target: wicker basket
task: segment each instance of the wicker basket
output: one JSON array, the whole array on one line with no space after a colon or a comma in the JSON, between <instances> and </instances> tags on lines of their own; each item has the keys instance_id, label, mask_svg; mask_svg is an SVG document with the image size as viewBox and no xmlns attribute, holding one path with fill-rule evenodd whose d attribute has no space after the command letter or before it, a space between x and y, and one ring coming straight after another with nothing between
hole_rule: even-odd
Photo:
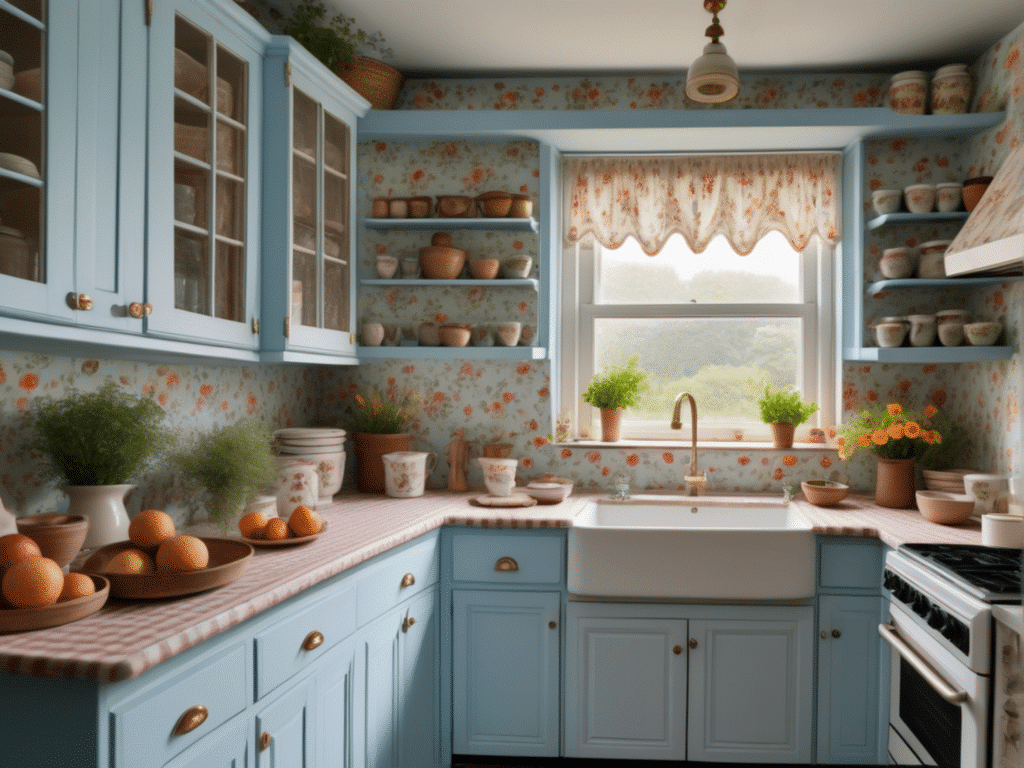
<instances>
[{"instance_id":1,"label":"wicker basket","mask_svg":"<svg viewBox=\"0 0 1024 768\"><path fill-rule=\"evenodd\" d=\"M336 71L337 75L357 92L368 100L374 109L389 110L393 108L404 81L404 77L398 70L383 62L367 57L356 57L353 66L349 69Z\"/></svg>"}]
</instances>

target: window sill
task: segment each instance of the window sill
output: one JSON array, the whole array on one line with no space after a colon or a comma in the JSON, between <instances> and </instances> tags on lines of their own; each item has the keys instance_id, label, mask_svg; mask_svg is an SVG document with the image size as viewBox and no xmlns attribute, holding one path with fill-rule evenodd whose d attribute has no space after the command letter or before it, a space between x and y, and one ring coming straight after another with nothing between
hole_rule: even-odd
<instances>
[{"instance_id":1,"label":"window sill","mask_svg":"<svg viewBox=\"0 0 1024 768\"><path fill-rule=\"evenodd\" d=\"M607 442L591 440L581 440L561 443L555 442L550 443L557 447L604 449L620 449L689 450L691 446L690 441L674 440L646 440L625 438L615 442ZM697 446L698 450L770 451L778 450L797 451L824 451L835 452L836 448L823 443L795 442L790 449L776 449L772 442L746 441L698 441Z\"/></svg>"}]
</instances>

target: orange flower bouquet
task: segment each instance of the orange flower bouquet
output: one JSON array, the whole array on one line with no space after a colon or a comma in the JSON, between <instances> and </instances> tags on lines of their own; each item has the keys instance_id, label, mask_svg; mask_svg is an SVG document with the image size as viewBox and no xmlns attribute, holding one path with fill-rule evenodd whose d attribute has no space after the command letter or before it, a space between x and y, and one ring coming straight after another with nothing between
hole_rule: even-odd
<instances>
[{"instance_id":1,"label":"orange flower bouquet","mask_svg":"<svg viewBox=\"0 0 1024 768\"><path fill-rule=\"evenodd\" d=\"M881 459L898 460L905 459L916 460L931 446L941 443L941 435L931 422L938 410L930 403L921 413L907 412L899 403L891 403L883 410L874 409L857 413L848 421L836 428L836 442L839 457L845 461L862 449L866 449Z\"/></svg>"}]
</instances>

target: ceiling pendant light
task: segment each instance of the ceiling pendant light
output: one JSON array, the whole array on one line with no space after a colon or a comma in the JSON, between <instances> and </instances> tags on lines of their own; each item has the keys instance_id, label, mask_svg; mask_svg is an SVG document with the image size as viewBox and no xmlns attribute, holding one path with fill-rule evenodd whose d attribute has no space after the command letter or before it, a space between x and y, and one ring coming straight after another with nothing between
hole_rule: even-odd
<instances>
[{"instance_id":1,"label":"ceiling pendant light","mask_svg":"<svg viewBox=\"0 0 1024 768\"><path fill-rule=\"evenodd\" d=\"M705 36L712 39L704 48L703 53L687 71L686 95L694 101L706 103L721 103L735 98L739 90L738 70L736 64L727 53L724 45L719 42L719 38L725 34L717 15L726 6L726 0L704 0L704 8L713 15L712 24L706 29Z\"/></svg>"}]
</instances>

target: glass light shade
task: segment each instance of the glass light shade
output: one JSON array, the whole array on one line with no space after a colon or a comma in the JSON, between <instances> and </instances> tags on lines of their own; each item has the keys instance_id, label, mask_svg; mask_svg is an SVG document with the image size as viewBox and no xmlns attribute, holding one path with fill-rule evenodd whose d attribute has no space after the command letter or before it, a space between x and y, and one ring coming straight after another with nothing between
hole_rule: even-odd
<instances>
[{"instance_id":1,"label":"glass light shade","mask_svg":"<svg viewBox=\"0 0 1024 768\"><path fill-rule=\"evenodd\" d=\"M738 70L736 64L727 53L724 44L712 41L703 48L703 55L698 58L688 70L686 86L686 95L694 101L708 103L721 103L735 98L739 90Z\"/></svg>"}]
</instances>

